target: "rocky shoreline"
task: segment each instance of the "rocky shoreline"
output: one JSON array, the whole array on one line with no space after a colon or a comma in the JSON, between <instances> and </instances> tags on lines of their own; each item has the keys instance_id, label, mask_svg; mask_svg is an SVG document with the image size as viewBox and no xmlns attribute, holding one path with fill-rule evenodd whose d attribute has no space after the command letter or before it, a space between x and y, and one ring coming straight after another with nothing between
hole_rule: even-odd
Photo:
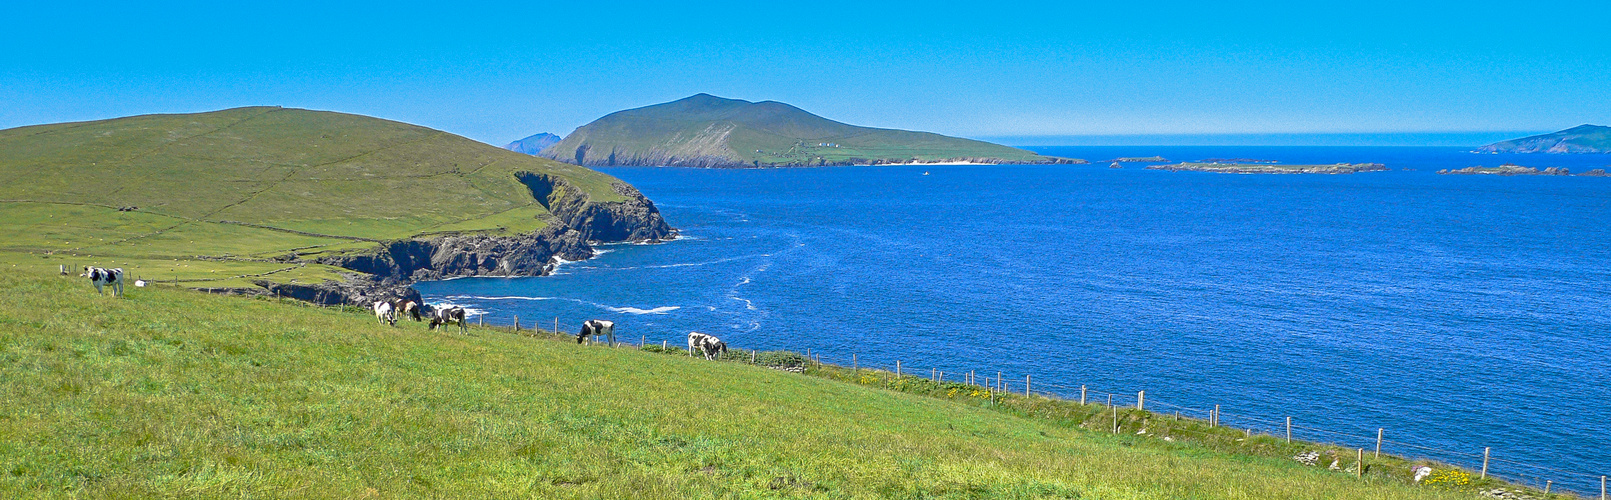
<instances>
[{"instance_id":1,"label":"rocky shoreline","mask_svg":"<svg viewBox=\"0 0 1611 500\"><path fill-rule=\"evenodd\" d=\"M413 282L460 277L487 276L543 276L552 273L559 262L585 260L597 254L593 244L628 242L658 242L674 238L678 232L666 223L652 202L631 186L618 181L611 187L626 201L592 202L583 192L557 176L521 172L517 178L531 190L533 196L553 214L548 226L535 232L510 236L478 234L445 234L383 242L369 252L301 260L295 256L286 257L285 262L325 264L351 270L343 281L316 283L279 283L264 279L253 281L258 288L196 288L208 292L286 297L324 305L364 305L386 298L419 299L419 293L410 286Z\"/></svg>"}]
</instances>

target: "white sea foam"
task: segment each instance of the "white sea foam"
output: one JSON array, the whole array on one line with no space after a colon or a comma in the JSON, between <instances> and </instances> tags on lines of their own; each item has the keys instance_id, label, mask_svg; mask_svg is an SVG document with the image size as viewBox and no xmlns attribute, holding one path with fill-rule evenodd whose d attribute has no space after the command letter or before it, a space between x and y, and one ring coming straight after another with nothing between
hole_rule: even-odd
<instances>
[{"instance_id":1,"label":"white sea foam","mask_svg":"<svg viewBox=\"0 0 1611 500\"><path fill-rule=\"evenodd\" d=\"M631 307L619 307L601 306L606 309L614 312L638 315L651 314L665 314L681 308L680 306L664 306L651 309L643 309Z\"/></svg>"},{"instance_id":2,"label":"white sea foam","mask_svg":"<svg viewBox=\"0 0 1611 500\"><path fill-rule=\"evenodd\" d=\"M536 297L514 296L451 296L447 298L464 299L487 300L521 300L536 301L555 300L560 298L554 297Z\"/></svg>"},{"instance_id":3,"label":"white sea foam","mask_svg":"<svg viewBox=\"0 0 1611 500\"><path fill-rule=\"evenodd\" d=\"M464 309L466 313L466 316L475 316L487 314L487 310L481 309L445 300L429 304L432 308L460 307Z\"/></svg>"},{"instance_id":4,"label":"white sea foam","mask_svg":"<svg viewBox=\"0 0 1611 500\"><path fill-rule=\"evenodd\" d=\"M710 261L686 263L682 263L659 265L642 266L642 268L655 269L704 266L708 265L724 263L739 260L760 257L766 257L766 254L753 254L747 255L723 258Z\"/></svg>"}]
</instances>

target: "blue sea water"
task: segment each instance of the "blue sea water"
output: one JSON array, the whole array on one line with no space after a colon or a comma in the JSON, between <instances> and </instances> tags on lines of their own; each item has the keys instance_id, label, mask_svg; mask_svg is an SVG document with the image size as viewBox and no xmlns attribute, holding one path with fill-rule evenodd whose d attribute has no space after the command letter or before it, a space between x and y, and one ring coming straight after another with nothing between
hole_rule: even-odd
<instances>
[{"instance_id":1,"label":"blue sea water","mask_svg":"<svg viewBox=\"0 0 1611 500\"><path fill-rule=\"evenodd\" d=\"M1611 366L1611 178L1445 176L1435 170L1512 162L1530 166L1566 166L1577 172L1611 166L1611 155L1480 155L1457 148L1368 147L1134 147L1032 147L1046 154L1092 159L1160 155L1174 161L1213 158L1273 159L1288 163L1381 162L1393 170L1349 175L1239 175L1143 170L1143 165L907 166L747 170L616 168L604 170L641 188L685 238L659 245L613 245L595 259L564 265L554 277L479 278L417 284L429 302L453 302L484 311L488 322L553 322L572 332L588 317L616 320L621 338L680 344L690 330L715 334L737 347L822 352L825 361L891 368L899 359L910 372L1005 374L1017 389L1028 374L1040 388L1078 397L1078 386L1129 404L1144 389L1151 409L1201 415L1218 404L1226 424L1280 434L1285 417L1293 417L1297 436L1372 449L1377 428L1385 428L1388 452L1477 465L1484 447L1492 447L1492 473L1597 492L1599 474L1611 474Z\"/></svg>"}]
</instances>

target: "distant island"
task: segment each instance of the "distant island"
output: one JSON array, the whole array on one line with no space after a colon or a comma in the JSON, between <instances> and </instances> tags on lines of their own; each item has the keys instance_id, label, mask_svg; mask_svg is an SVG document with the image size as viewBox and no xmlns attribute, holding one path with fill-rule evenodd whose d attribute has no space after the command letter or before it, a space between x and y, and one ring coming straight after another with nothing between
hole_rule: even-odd
<instances>
[{"instance_id":1,"label":"distant island","mask_svg":"<svg viewBox=\"0 0 1611 500\"><path fill-rule=\"evenodd\" d=\"M539 133L510 143L504 146L505 149L530 155L537 155L543 150L561 141L561 137L551 133Z\"/></svg>"},{"instance_id":2,"label":"distant island","mask_svg":"<svg viewBox=\"0 0 1611 500\"><path fill-rule=\"evenodd\" d=\"M703 93L672 102L616 112L583 126L541 152L540 156L585 166L784 167L849 165L910 164L916 163L1021 164L1086 163L1086 161L1044 156L1028 151L981 141L944 136L933 133L861 127L830 120L777 101L754 102L722 98Z\"/></svg>"},{"instance_id":3,"label":"distant island","mask_svg":"<svg viewBox=\"0 0 1611 500\"><path fill-rule=\"evenodd\" d=\"M1152 156L1148 157L1122 157L1105 161L1120 163L1145 162L1167 162L1168 160L1160 156Z\"/></svg>"},{"instance_id":4,"label":"distant island","mask_svg":"<svg viewBox=\"0 0 1611 500\"><path fill-rule=\"evenodd\" d=\"M1191 171L1238 174L1348 174L1361 172L1384 171L1388 170L1384 165L1376 163L1368 163L1354 164L1342 163L1326 165L1289 165L1238 163L1186 163L1150 166L1146 169L1173 171Z\"/></svg>"},{"instance_id":5,"label":"distant island","mask_svg":"<svg viewBox=\"0 0 1611 500\"><path fill-rule=\"evenodd\" d=\"M1586 124L1557 132L1509 140L1483 146L1476 150L1483 152L1514 153L1611 153L1611 127Z\"/></svg>"},{"instance_id":6,"label":"distant island","mask_svg":"<svg viewBox=\"0 0 1611 500\"><path fill-rule=\"evenodd\" d=\"M1526 167L1513 164L1505 164L1497 167L1489 167L1475 166L1458 169L1444 169L1436 172L1441 175L1483 175L1516 176L1539 175L1564 176L1572 175L1569 169L1560 167L1548 167L1542 170L1531 167ZM1609 177L1605 169L1595 169L1578 175L1590 177Z\"/></svg>"}]
</instances>

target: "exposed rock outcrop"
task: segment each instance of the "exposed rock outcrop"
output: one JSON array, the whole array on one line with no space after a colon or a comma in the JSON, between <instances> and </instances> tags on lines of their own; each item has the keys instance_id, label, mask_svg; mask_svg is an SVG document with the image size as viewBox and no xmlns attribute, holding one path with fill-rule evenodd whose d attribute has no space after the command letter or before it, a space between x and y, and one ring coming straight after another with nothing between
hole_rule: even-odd
<instances>
[{"instance_id":1,"label":"exposed rock outcrop","mask_svg":"<svg viewBox=\"0 0 1611 500\"><path fill-rule=\"evenodd\" d=\"M1443 175L1494 175L1505 176L1528 175L1557 175L1562 176L1571 175L1569 169L1558 167L1549 167L1542 170L1531 167L1527 167L1511 164L1507 164L1497 167L1486 167L1476 166L1459 169L1441 169L1437 173Z\"/></svg>"},{"instance_id":2,"label":"exposed rock outcrop","mask_svg":"<svg viewBox=\"0 0 1611 500\"><path fill-rule=\"evenodd\" d=\"M556 263L555 257L575 261L591 257L595 253L580 232L561 226L550 226L535 233L506 237L475 234L439 236L431 239L405 240L389 243L374 253L320 258L316 262L350 269L372 276L381 283L394 283L468 276L540 276L550 273Z\"/></svg>"},{"instance_id":3,"label":"exposed rock outcrop","mask_svg":"<svg viewBox=\"0 0 1611 500\"><path fill-rule=\"evenodd\" d=\"M1150 170L1181 171L1191 171L1238 174L1350 174L1354 173L1384 171L1389 170L1384 165L1375 163L1316 165L1292 165L1229 163L1201 163L1187 162L1168 165L1157 165L1146 167Z\"/></svg>"},{"instance_id":4,"label":"exposed rock outcrop","mask_svg":"<svg viewBox=\"0 0 1611 500\"><path fill-rule=\"evenodd\" d=\"M260 294L299 300L321 305L352 305L367 306L377 301L399 298L420 301L420 293L406 284L379 280L369 276L350 273L345 281L328 281L320 283L278 283L262 280L253 282L261 288Z\"/></svg>"}]
</instances>

